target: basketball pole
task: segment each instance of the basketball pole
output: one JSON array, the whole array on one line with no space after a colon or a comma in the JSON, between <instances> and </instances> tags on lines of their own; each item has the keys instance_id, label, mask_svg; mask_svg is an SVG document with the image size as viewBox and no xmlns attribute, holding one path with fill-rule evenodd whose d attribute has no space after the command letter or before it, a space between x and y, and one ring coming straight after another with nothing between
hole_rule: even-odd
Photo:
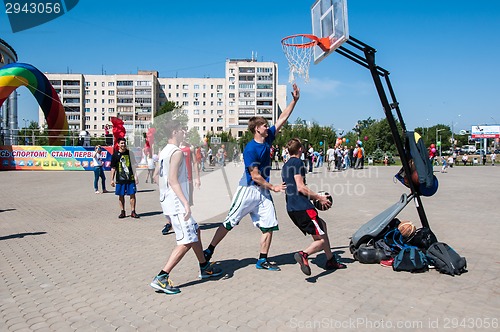
<instances>
[{"instance_id":1,"label":"basketball pole","mask_svg":"<svg viewBox=\"0 0 500 332\"><path fill-rule=\"evenodd\" d=\"M351 36L345 43L351 46L364 54L362 55L348 49L344 46L341 46L334 51L370 70L374 83L386 117L390 126L391 132L401 159L403 169L409 178L408 182L411 193L415 200L416 207L422 226L430 228L419 194L416 190L415 186L411 180L411 170L404 146L398 131L396 122L391 109L395 110L402 128L403 137L406 139L406 127L401 114L395 94L389 79L389 72L375 64L375 56L376 50L372 47ZM391 97L392 103L389 102L381 77L384 77L386 85Z\"/></svg>"}]
</instances>

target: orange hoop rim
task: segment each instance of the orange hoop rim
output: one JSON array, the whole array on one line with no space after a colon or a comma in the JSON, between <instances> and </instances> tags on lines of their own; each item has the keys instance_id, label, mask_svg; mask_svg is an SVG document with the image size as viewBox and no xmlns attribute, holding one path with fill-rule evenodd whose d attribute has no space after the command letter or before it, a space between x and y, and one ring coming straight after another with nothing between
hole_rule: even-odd
<instances>
[{"instance_id":1,"label":"orange hoop rim","mask_svg":"<svg viewBox=\"0 0 500 332\"><path fill-rule=\"evenodd\" d=\"M295 34L283 38L281 41L282 45L287 47L308 48L318 45L323 51L329 51L331 44L329 38L325 37L326 38L320 38L314 35L310 34ZM297 37L303 37L311 39L311 41L304 43L289 42L287 41Z\"/></svg>"}]
</instances>

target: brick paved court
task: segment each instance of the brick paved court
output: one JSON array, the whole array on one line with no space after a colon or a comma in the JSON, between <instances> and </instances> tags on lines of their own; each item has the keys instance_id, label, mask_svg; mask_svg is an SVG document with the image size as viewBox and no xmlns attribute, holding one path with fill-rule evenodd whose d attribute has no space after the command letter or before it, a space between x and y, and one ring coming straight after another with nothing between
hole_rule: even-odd
<instances>
[{"instance_id":1,"label":"brick paved court","mask_svg":"<svg viewBox=\"0 0 500 332\"><path fill-rule=\"evenodd\" d=\"M432 271L420 274L398 273L378 265L364 265L353 261L348 248L349 238L361 225L398 200L405 187L392 181L398 167L372 167L362 170L326 174L323 168L307 178L313 188L322 188L334 193L335 207L321 215L327 221L332 245L348 266L347 270L328 272L320 269L326 258L321 253L312 259L312 276L305 277L293 259L293 253L304 248L311 241L294 227L286 213L283 195L274 195L281 230L274 234L271 256L282 268L281 272L255 270L260 235L247 217L218 246L214 256L227 275L217 280L198 280L197 260L190 251L170 276L183 292L177 295L156 294L149 284L162 267L175 244L174 234L162 235L163 218L158 201L158 188L151 184L140 183L137 210L142 219L118 219L119 209L115 194L93 194L93 172L0 172L0 331L186 331L201 330L205 331L376 330L498 330L500 315L500 246L499 241L500 167L456 167L444 174L436 172L441 186L436 196L422 199L431 226L441 241L448 243L467 259L470 272L455 278ZM243 168L229 164L223 173L220 169L203 174L202 189L196 192L193 214L202 228L202 236L205 248L224 217ZM419 223L414 205L410 203L399 217ZM273 171L273 182L279 182L279 171Z\"/></svg>"}]
</instances>

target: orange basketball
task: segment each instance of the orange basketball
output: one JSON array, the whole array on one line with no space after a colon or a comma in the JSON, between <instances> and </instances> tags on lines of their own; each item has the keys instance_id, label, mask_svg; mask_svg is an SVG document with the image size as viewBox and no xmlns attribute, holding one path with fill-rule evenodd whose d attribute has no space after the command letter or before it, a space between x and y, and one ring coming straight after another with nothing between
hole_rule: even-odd
<instances>
[{"instance_id":1,"label":"orange basketball","mask_svg":"<svg viewBox=\"0 0 500 332\"><path fill-rule=\"evenodd\" d=\"M412 222L408 221L403 221L398 225L398 229L402 235L403 237L407 238L411 236L415 233L416 229L415 225Z\"/></svg>"}]
</instances>

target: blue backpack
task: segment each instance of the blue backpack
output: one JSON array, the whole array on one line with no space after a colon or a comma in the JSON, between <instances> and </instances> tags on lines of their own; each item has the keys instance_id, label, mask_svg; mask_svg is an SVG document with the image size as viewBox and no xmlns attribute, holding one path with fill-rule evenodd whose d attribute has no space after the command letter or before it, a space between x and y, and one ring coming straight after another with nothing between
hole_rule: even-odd
<instances>
[{"instance_id":1,"label":"blue backpack","mask_svg":"<svg viewBox=\"0 0 500 332\"><path fill-rule=\"evenodd\" d=\"M419 248L412 246L407 245L401 249L397 256L395 258L393 264L393 271L405 271L415 273L423 272L428 271L428 261L426 255Z\"/></svg>"}]
</instances>

